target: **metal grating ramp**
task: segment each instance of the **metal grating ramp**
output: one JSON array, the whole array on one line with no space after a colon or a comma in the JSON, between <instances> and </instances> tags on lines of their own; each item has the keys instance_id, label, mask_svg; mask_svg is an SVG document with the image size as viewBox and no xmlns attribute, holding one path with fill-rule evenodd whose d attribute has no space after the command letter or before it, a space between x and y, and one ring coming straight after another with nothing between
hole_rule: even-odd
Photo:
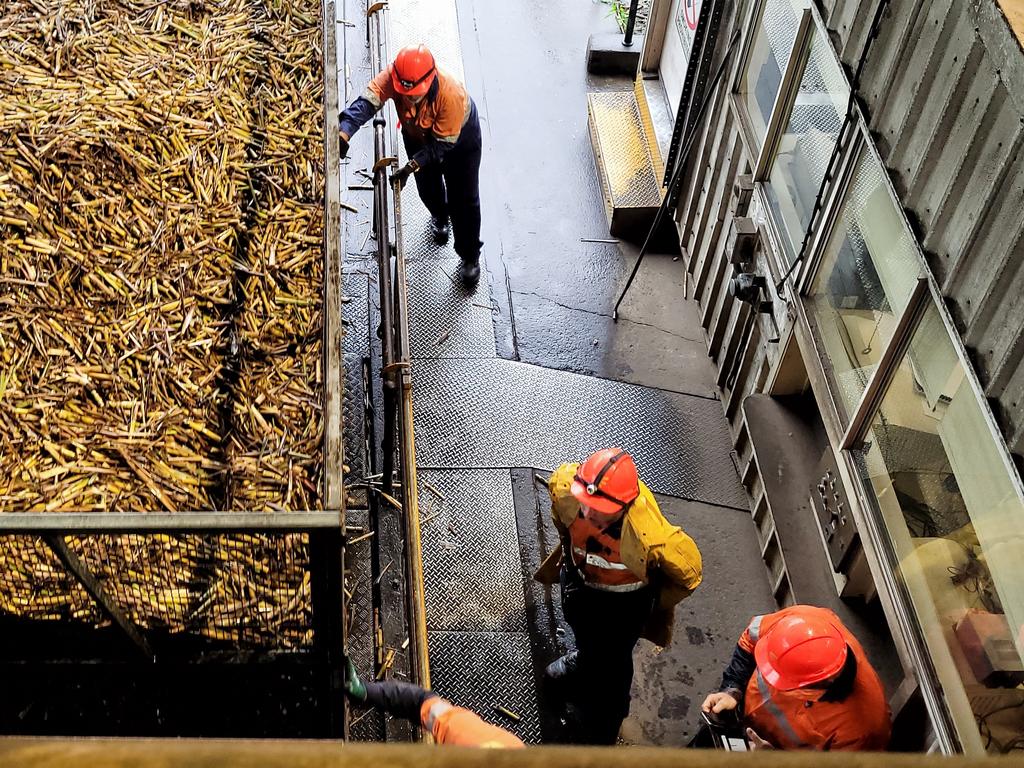
<instances>
[{"instance_id":1,"label":"metal grating ramp","mask_svg":"<svg viewBox=\"0 0 1024 768\"><path fill-rule=\"evenodd\" d=\"M611 234L619 235L652 220L662 199L660 180L660 159L646 107L642 108L635 91L590 93L588 97L588 121L598 174L601 182Z\"/></svg>"},{"instance_id":2,"label":"metal grating ramp","mask_svg":"<svg viewBox=\"0 0 1024 768\"><path fill-rule=\"evenodd\" d=\"M417 430L417 463L422 467L534 467L553 468L567 460L580 459L605 445L618 445L634 454L643 479L655 492L745 510L749 507L730 457L731 441L719 401L621 383L499 359L453 360L420 360L414 365L415 411Z\"/></svg>"}]
</instances>

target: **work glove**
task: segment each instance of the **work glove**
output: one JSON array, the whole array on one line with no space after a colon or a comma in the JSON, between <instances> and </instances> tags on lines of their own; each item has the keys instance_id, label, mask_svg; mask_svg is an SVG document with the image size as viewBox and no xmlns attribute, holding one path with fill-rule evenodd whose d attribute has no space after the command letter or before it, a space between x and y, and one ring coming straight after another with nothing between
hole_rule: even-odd
<instances>
[{"instance_id":1,"label":"work glove","mask_svg":"<svg viewBox=\"0 0 1024 768\"><path fill-rule=\"evenodd\" d=\"M367 690L365 685L358 675L355 667L351 659L346 658L346 673L344 687L347 695L353 700L360 703L365 701L367 697Z\"/></svg>"},{"instance_id":2,"label":"work glove","mask_svg":"<svg viewBox=\"0 0 1024 768\"><path fill-rule=\"evenodd\" d=\"M417 167L411 161L391 175L390 180L393 185L397 183L398 189L402 189L407 181L408 177L414 173Z\"/></svg>"},{"instance_id":3,"label":"work glove","mask_svg":"<svg viewBox=\"0 0 1024 768\"><path fill-rule=\"evenodd\" d=\"M350 144L348 140L342 135L339 135L339 155L340 159L345 159L348 153Z\"/></svg>"}]
</instances>

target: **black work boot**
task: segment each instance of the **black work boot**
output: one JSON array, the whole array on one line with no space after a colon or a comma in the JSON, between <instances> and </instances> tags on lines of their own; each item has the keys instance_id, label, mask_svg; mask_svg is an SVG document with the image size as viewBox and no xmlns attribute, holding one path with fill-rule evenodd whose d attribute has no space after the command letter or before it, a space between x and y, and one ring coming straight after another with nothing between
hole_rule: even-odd
<instances>
[{"instance_id":1,"label":"black work boot","mask_svg":"<svg viewBox=\"0 0 1024 768\"><path fill-rule=\"evenodd\" d=\"M467 288L472 288L476 286L479 281L480 275L479 255L470 259L462 259L460 266L460 272L463 283Z\"/></svg>"},{"instance_id":2,"label":"black work boot","mask_svg":"<svg viewBox=\"0 0 1024 768\"><path fill-rule=\"evenodd\" d=\"M576 672L578 664L578 651L572 651L562 656L547 666L544 673L546 678L553 681L557 681L562 680L572 675Z\"/></svg>"},{"instance_id":3,"label":"black work boot","mask_svg":"<svg viewBox=\"0 0 1024 768\"><path fill-rule=\"evenodd\" d=\"M448 242L450 235L450 225L447 217L430 216L430 229L434 242L439 245L443 245Z\"/></svg>"}]
</instances>

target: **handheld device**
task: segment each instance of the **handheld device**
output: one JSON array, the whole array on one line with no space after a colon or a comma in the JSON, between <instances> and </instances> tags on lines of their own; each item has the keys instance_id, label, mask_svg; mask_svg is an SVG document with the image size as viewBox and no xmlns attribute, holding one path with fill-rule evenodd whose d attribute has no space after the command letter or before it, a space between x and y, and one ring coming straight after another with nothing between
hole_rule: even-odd
<instances>
[{"instance_id":1,"label":"handheld device","mask_svg":"<svg viewBox=\"0 0 1024 768\"><path fill-rule=\"evenodd\" d=\"M727 751L750 751L750 746L745 734L745 730L734 709L720 713L707 712L701 711L701 717L710 732L715 748Z\"/></svg>"}]
</instances>

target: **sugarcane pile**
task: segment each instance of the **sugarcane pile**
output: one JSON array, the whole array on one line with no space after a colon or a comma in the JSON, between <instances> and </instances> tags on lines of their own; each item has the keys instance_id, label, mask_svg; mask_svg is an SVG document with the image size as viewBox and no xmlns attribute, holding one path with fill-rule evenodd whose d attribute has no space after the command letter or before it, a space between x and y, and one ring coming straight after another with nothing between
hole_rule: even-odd
<instances>
[{"instance_id":1,"label":"sugarcane pile","mask_svg":"<svg viewBox=\"0 0 1024 768\"><path fill-rule=\"evenodd\" d=\"M306 537L299 535L264 536L243 534L215 536L154 534L72 538L66 543L85 566L103 581L105 590L131 622L145 629L158 629L174 633L187 632L243 647L284 650L307 647L313 642L310 610L310 575ZM107 621L96 604L42 541L22 538L15 547L5 542L0 548L0 611L37 620L72 620L100 626Z\"/></svg>"},{"instance_id":2,"label":"sugarcane pile","mask_svg":"<svg viewBox=\"0 0 1024 768\"><path fill-rule=\"evenodd\" d=\"M319 3L312 0L7 0L0 12L0 512L315 509L322 506L321 332L323 133ZM134 566L183 574L163 595L190 582L189 547L168 566L167 551L138 546ZM155 602L137 617L143 625L180 624L184 614ZM58 592L42 551L18 572ZM63 616L89 610L65 587ZM98 576L114 579L126 563L98 561ZM0 564L19 562L18 546L7 541ZM255 594L246 597L268 616L278 610ZM294 536L292 560L303 560L305 546ZM286 606L303 580L300 571L283 599ZM112 539L104 544L128 562L127 551ZM194 594L165 602L199 605ZM36 600L39 616L54 610Z\"/></svg>"}]
</instances>

